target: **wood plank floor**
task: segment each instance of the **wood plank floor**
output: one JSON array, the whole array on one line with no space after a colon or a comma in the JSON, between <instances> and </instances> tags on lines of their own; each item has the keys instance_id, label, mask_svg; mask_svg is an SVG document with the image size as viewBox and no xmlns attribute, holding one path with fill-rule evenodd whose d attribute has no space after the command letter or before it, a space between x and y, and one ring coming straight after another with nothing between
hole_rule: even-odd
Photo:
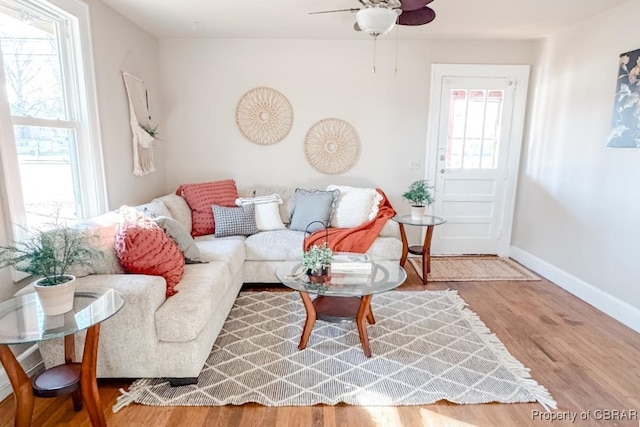
<instances>
[{"instance_id":1,"label":"wood plank floor","mask_svg":"<svg viewBox=\"0 0 640 427\"><path fill-rule=\"evenodd\" d=\"M111 409L121 388L127 388L131 380L99 380L99 387L107 423L112 426L294 426L515 426L547 426L579 425L608 426L640 426L639 420L606 421L598 410L640 410L640 335L546 280L518 282L454 282L429 284L428 289L456 289L469 306L501 340L515 357L531 370L532 377L548 388L558 404L558 411L576 413L591 411L587 421L547 421L532 417L534 413L544 409L538 404L506 404L456 405L445 402L424 406L386 407L325 406L272 408L253 404L238 406L210 407L152 407L132 404L114 415ZM34 426L90 426L86 411L73 412L71 398L36 399ZM0 403L0 427L14 425L13 395ZM408 264L409 278L400 290L423 290L420 280Z\"/></svg>"}]
</instances>

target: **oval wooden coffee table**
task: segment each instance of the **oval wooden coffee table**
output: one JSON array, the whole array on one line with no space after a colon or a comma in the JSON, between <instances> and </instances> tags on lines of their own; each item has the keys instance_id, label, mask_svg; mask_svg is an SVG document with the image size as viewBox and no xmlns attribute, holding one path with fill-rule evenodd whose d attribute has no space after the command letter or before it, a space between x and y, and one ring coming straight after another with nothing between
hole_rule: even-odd
<instances>
[{"instance_id":1,"label":"oval wooden coffee table","mask_svg":"<svg viewBox=\"0 0 640 427\"><path fill-rule=\"evenodd\" d=\"M375 319L372 312L370 303L373 295L391 290L401 285L406 279L406 273L397 261L372 261L372 270L370 274L354 273L332 273L330 282L323 284L314 284L309 282L307 276L302 274L302 266L300 262L290 261L284 261L276 269L276 276L286 286L299 292L306 310L306 319L299 346L300 351L306 347L316 320L332 322L351 321L355 320L363 350L366 357L371 357L371 351L365 321L371 324L375 324ZM317 295L313 300L310 295Z\"/></svg>"}]
</instances>

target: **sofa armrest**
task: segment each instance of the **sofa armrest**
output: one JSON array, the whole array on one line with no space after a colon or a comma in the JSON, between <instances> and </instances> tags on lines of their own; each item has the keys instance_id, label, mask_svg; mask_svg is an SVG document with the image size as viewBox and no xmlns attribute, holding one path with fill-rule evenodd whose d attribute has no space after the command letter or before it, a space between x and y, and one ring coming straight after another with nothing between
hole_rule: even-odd
<instances>
[{"instance_id":1,"label":"sofa armrest","mask_svg":"<svg viewBox=\"0 0 640 427\"><path fill-rule=\"evenodd\" d=\"M118 368L129 363L138 363L138 358L143 357L149 349L157 345L157 334L155 320L156 312L166 299L166 282L162 277L145 275L129 274L109 274L105 275L91 275L77 279L77 289L84 290L95 288L111 288L122 293L125 302L121 310L112 317L104 321L101 325L98 358L98 376L102 377L109 376L109 372L117 372ZM62 363L64 359L62 342L59 338L38 343L46 367L50 367ZM76 357L79 361L82 356L84 344L84 332L76 334Z\"/></svg>"}]
</instances>

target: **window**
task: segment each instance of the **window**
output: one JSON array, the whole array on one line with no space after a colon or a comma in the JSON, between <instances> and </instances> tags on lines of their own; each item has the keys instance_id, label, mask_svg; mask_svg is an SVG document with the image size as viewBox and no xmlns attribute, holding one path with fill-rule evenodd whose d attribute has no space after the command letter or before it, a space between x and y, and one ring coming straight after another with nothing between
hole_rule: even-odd
<instances>
[{"instance_id":1,"label":"window","mask_svg":"<svg viewBox=\"0 0 640 427\"><path fill-rule=\"evenodd\" d=\"M77 0L54 0L47 2L32 0L0 0L0 83L4 83L4 90L0 92L0 146L4 179L6 202L12 223L36 227L50 220L50 215L57 213L64 219L77 219L97 214L106 209L106 202L95 98L95 91L92 72L87 5Z\"/></svg>"},{"instance_id":2,"label":"window","mask_svg":"<svg viewBox=\"0 0 640 427\"><path fill-rule=\"evenodd\" d=\"M503 90L477 90L455 89L450 92L450 106L448 127L447 154L445 168L450 169L454 168L467 169L495 169L497 166L500 136L499 132L504 94Z\"/></svg>"}]
</instances>

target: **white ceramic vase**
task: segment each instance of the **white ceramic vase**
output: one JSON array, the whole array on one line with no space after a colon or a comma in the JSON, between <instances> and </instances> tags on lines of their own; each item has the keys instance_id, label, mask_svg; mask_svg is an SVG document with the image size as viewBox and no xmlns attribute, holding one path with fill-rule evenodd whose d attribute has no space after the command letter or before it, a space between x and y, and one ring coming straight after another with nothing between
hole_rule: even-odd
<instances>
[{"instance_id":1,"label":"white ceramic vase","mask_svg":"<svg viewBox=\"0 0 640 427\"><path fill-rule=\"evenodd\" d=\"M423 217L425 213L425 206L411 206L411 216L412 220L416 221L420 221Z\"/></svg>"},{"instance_id":2,"label":"white ceramic vase","mask_svg":"<svg viewBox=\"0 0 640 427\"><path fill-rule=\"evenodd\" d=\"M64 283L56 285L42 285L39 283L45 279L42 278L38 280L33 284L44 313L49 316L57 315L65 313L69 311L73 308L74 296L76 285L76 278L71 275L65 275L66 277L70 277L72 279Z\"/></svg>"}]
</instances>

